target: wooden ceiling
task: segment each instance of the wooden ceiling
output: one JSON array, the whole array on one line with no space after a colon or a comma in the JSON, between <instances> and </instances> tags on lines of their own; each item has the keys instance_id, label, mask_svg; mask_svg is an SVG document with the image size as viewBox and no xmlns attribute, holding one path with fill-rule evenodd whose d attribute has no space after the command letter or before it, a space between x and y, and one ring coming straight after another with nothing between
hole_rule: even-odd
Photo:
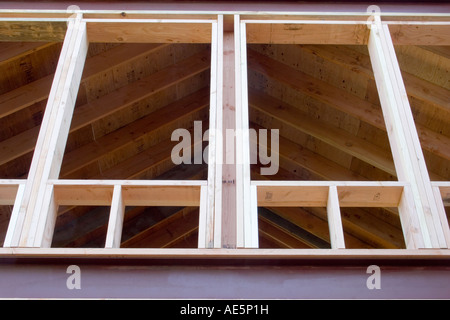
<instances>
[{"instance_id":1,"label":"wooden ceiling","mask_svg":"<svg viewBox=\"0 0 450 320\"><path fill-rule=\"evenodd\" d=\"M173 130L179 128L192 129L195 120L203 121L203 130L207 129L209 116L210 46L201 44L106 44L92 43L88 53L60 176L65 179L207 179L207 165L174 165L169 154L175 144L170 138ZM363 46L307 45L275 45L253 44L248 46L249 103L251 128L280 129L280 168L276 176L263 176L259 174L260 163L252 165L252 179L311 180L397 180L367 48ZM27 175L62 43L5 43L0 44L0 179L25 179ZM450 180L450 47L396 46L397 53L429 171L432 180ZM122 247L197 247L198 208L160 207L127 207L122 238ZM325 208L259 208L260 248L330 248L330 242ZM347 248L405 248L397 209L342 208L342 216ZM108 207L60 207L53 243L54 247L104 247L109 211ZM4 206L0 213L1 229L5 230L11 208Z\"/></svg>"}]
</instances>

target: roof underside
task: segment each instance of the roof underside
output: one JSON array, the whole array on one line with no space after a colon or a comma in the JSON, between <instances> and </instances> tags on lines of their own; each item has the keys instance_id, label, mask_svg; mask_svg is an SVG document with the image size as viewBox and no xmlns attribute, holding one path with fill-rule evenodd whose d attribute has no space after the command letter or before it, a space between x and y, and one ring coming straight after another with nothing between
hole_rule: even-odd
<instances>
[{"instance_id":1,"label":"roof underside","mask_svg":"<svg viewBox=\"0 0 450 320\"><path fill-rule=\"evenodd\" d=\"M170 140L172 131L178 128L193 129L194 121L203 121L202 131L208 129L209 114L210 46L205 44L109 44L91 43L78 96L60 176L64 179L207 179L207 164L175 165L171 159L171 150L179 142ZM260 176L260 163L252 165L252 179L311 180L351 180L388 181L397 179L370 60L366 46L250 44L248 48L248 63L250 122L252 128L280 129L280 169L275 176ZM62 44L35 42L3 42L0 46L0 179L25 179L27 175ZM450 46L404 46L395 47L431 179L436 180L450 180ZM122 238L122 247L197 247L198 208L184 207L127 207ZM330 248L326 208L295 208L259 208L260 248ZM347 248L405 248L397 210L392 208L341 208ZM60 207L53 243L55 247L104 247L109 207L71 207ZM11 208L3 205L0 214L0 229L5 232Z\"/></svg>"}]
</instances>

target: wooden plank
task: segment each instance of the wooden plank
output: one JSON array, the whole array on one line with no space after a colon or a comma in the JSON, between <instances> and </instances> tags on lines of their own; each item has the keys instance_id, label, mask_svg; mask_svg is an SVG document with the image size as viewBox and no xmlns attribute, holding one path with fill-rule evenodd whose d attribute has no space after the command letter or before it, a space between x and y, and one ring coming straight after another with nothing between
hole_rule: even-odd
<instances>
[{"instance_id":1,"label":"wooden plank","mask_svg":"<svg viewBox=\"0 0 450 320\"><path fill-rule=\"evenodd\" d=\"M114 188L108 225L107 234L105 245L105 248L120 248L122 232L123 223L125 211L125 205L123 201L122 192L122 187L119 185L115 185Z\"/></svg>"},{"instance_id":2,"label":"wooden plank","mask_svg":"<svg viewBox=\"0 0 450 320\"><path fill-rule=\"evenodd\" d=\"M309 181L304 183L293 181L273 181L271 184L266 181L253 182L253 184L258 186L258 206L271 206L290 207L294 206L311 207L326 207L328 200L328 188L331 186L336 186L339 194L339 202L341 207L398 207L402 194L403 186L395 185L384 185L378 182L374 184L359 182L355 184L350 184L347 182L332 182L328 183L324 182L313 183Z\"/></svg>"},{"instance_id":3,"label":"wooden plank","mask_svg":"<svg viewBox=\"0 0 450 320\"><path fill-rule=\"evenodd\" d=\"M443 205L439 205L438 208L439 217L441 225L447 245L450 247L450 226L449 221L447 217L445 209ZM438 186L434 186L432 187L435 200L436 202L440 204L445 204L444 200L441 195L441 191L439 187Z\"/></svg>"},{"instance_id":4,"label":"wooden plank","mask_svg":"<svg viewBox=\"0 0 450 320\"><path fill-rule=\"evenodd\" d=\"M240 61L238 62L240 67L238 81L241 88L240 95L237 99L241 101L235 105L240 106L239 115L237 118L238 122L236 126L238 131L236 140L240 140L239 143L240 149L237 149L237 163L242 164L240 180L241 178L242 188L240 192L242 191L242 213L239 215L243 216L244 247L253 247L257 246L257 239L255 236L255 224L257 224L257 220L255 220L255 191L250 184L251 180L250 173L250 144L249 121L248 77L247 72L247 37L246 24L242 22L235 16L235 30L239 30ZM259 195L256 197L259 199Z\"/></svg>"},{"instance_id":5,"label":"wooden plank","mask_svg":"<svg viewBox=\"0 0 450 320\"><path fill-rule=\"evenodd\" d=\"M341 214L337 188L334 186L330 186L329 190L327 206L327 211L330 239L332 249L345 249L345 245L343 229Z\"/></svg>"},{"instance_id":6,"label":"wooden plank","mask_svg":"<svg viewBox=\"0 0 450 320\"><path fill-rule=\"evenodd\" d=\"M441 25L437 24L430 25L424 24L393 24L389 25L389 28L393 43L396 45L429 45L446 46L450 45L450 25L446 22Z\"/></svg>"},{"instance_id":7,"label":"wooden plank","mask_svg":"<svg viewBox=\"0 0 450 320\"><path fill-rule=\"evenodd\" d=\"M403 186L379 186L363 186L359 187L351 186L338 186L337 188L339 196L339 202L341 207L378 207L382 208L387 207L398 207L403 191Z\"/></svg>"},{"instance_id":8,"label":"wooden plank","mask_svg":"<svg viewBox=\"0 0 450 320\"><path fill-rule=\"evenodd\" d=\"M246 23L248 43L284 44L321 44L358 45L367 44L369 34L365 24L359 23L344 24L332 23L313 23L303 22L289 23L278 21L271 23L266 23L262 24L256 23Z\"/></svg>"},{"instance_id":9,"label":"wooden plank","mask_svg":"<svg viewBox=\"0 0 450 320\"><path fill-rule=\"evenodd\" d=\"M0 205L14 205L18 190L20 186L21 185L15 184L9 184L11 185L6 184L2 184L1 186L0 184Z\"/></svg>"},{"instance_id":10,"label":"wooden plank","mask_svg":"<svg viewBox=\"0 0 450 320\"><path fill-rule=\"evenodd\" d=\"M216 187L216 177L218 173L216 171L217 153L216 149L220 148L217 144L218 120L219 119L218 114L219 109L218 105L220 101L218 94L221 90L221 85L217 82L220 77L218 74L220 58L219 57L220 51L218 48L219 42L218 23L212 23L211 48L210 91L210 101L209 124L208 139L209 143L208 148L208 175L207 179L208 183L206 204L207 204L206 212L205 239L205 248L213 248L215 239L214 236L214 230L215 208L218 207L215 203L216 197L216 189L220 190L221 186Z\"/></svg>"},{"instance_id":11,"label":"wooden plank","mask_svg":"<svg viewBox=\"0 0 450 320\"><path fill-rule=\"evenodd\" d=\"M412 192L410 186L405 186L403 192L399 205L399 214L406 246L407 249L418 249L424 247L424 239L421 230L419 221L417 215L412 214L410 213L416 211Z\"/></svg>"},{"instance_id":12,"label":"wooden plank","mask_svg":"<svg viewBox=\"0 0 450 320\"><path fill-rule=\"evenodd\" d=\"M222 247L232 248L236 248L236 165L236 146L235 142L236 122L235 67L235 48L234 50L235 41L233 32L225 32L223 38L223 117L222 137L225 139L222 166ZM231 136L227 134L231 132Z\"/></svg>"},{"instance_id":13,"label":"wooden plank","mask_svg":"<svg viewBox=\"0 0 450 320\"><path fill-rule=\"evenodd\" d=\"M209 130L216 130L215 144L215 158L217 162L214 169L215 174L214 179L214 215L211 227L213 228L214 237L213 240L214 241L213 248L222 248L222 227L223 213L222 209L223 197L223 168L222 164L224 156L224 142L223 129L224 123L223 119L224 111L224 62L224 40L223 19L223 15L219 15L218 18L216 31L217 31L216 35L211 35L217 39L210 39L216 43L217 57L217 72L215 76L211 73L211 81L216 82L217 95L216 96L217 101L216 108L216 122L214 127Z\"/></svg>"},{"instance_id":14,"label":"wooden plank","mask_svg":"<svg viewBox=\"0 0 450 320\"><path fill-rule=\"evenodd\" d=\"M45 211L41 214L45 216L38 225L36 232L37 236L34 245L36 247L51 247L57 217L58 213L58 205L55 200L54 191L54 185L46 185L46 189L44 194L44 198L42 199L43 205Z\"/></svg>"},{"instance_id":15,"label":"wooden plank","mask_svg":"<svg viewBox=\"0 0 450 320\"><path fill-rule=\"evenodd\" d=\"M67 23L64 21L0 21L0 41L12 41L27 42L31 41L50 42L59 42L63 41L67 30Z\"/></svg>"},{"instance_id":16,"label":"wooden plank","mask_svg":"<svg viewBox=\"0 0 450 320\"><path fill-rule=\"evenodd\" d=\"M286 186L280 186L276 187L272 186L258 186L257 191L258 206L271 207L269 206L276 207L278 206L283 207L326 207L328 200L328 186L306 186L302 187Z\"/></svg>"},{"instance_id":17,"label":"wooden plank","mask_svg":"<svg viewBox=\"0 0 450 320\"><path fill-rule=\"evenodd\" d=\"M241 24L239 15L234 15L234 26L235 42L234 46L235 52L235 81L236 89L235 93L236 103L236 114L235 112L236 128L239 129L243 128L242 111L243 108L248 108L245 93L244 93L246 86L244 86L243 81L245 81L247 76L246 65L243 55L245 52L246 46L246 39L241 39L246 33L241 31ZM236 146L236 152L235 156L236 162L236 230L236 245L239 249L245 247L244 232L244 199L243 195L244 185L244 161L243 157L244 145L244 141L242 137L242 131L237 129L235 138Z\"/></svg>"},{"instance_id":18,"label":"wooden plank","mask_svg":"<svg viewBox=\"0 0 450 320\"><path fill-rule=\"evenodd\" d=\"M83 17L87 20L88 19L95 19L99 20L102 19L106 20L113 19L127 20L132 19L147 19L160 20L162 19L167 20L171 19L175 20L217 20L217 14L212 14L208 12L199 12L191 13L184 11L171 11L160 12L140 10L132 11L123 11L119 12L115 11L107 11L92 10L83 13Z\"/></svg>"},{"instance_id":19,"label":"wooden plank","mask_svg":"<svg viewBox=\"0 0 450 320\"><path fill-rule=\"evenodd\" d=\"M208 188L207 186L203 186L201 187L200 196L199 219L198 236L198 248L206 248L207 246L206 235L207 234L206 230L207 224L208 194Z\"/></svg>"},{"instance_id":20,"label":"wooden plank","mask_svg":"<svg viewBox=\"0 0 450 320\"><path fill-rule=\"evenodd\" d=\"M185 249L187 248L176 249L152 248L131 250L119 249L106 250L103 248L98 249L92 248L88 249L82 248L0 248L0 257L11 258L86 258L90 259L105 258L136 259L136 258L159 259L200 259L198 260L210 259L213 261L216 259L267 259L272 262L275 259L310 259L315 260L330 259L335 260L344 259L387 259L393 262L403 260L418 261L426 259L439 261L445 260L450 258L450 251L445 249L416 250L400 249L350 249L344 250L322 249L311 250L297 249L288 250L282 249L249 249L245 250L225 249Z\"/></svg>"},{"instance_id":21,"label":"wooden plank","mask_svg":"<svg viewBox=\"0 0 450 320\"><path fill-rule=\"evenodd\" d=\"M55 185L54 191L55 197L55 201L62 206L69 205L86 206L84 205L101 206L111 206L112 201L114 185L107 185L103 183L97 185L93 180L90 185L86 180L83 184L75 185L77 184L69 185ZM75 181L71 181L71 183L75 183Z\"/></svg>"},{"instance_id":22,"label":"wooden plank","mask_svg":"<svg viewBox=\"0 0 450 320\"><path fill-rule=\"evenodd\" d=\"M169 23L171 22L159 23L129 22L89 22L87 26L90 42L115 43L129 42L136 43L210 43L211 39L211 25L210 21L205 20L205 23L196 22L184 23Z\"/></svg>"},{"instance_id":23,"label":"wooden plank","mask_svg":"<svg viewBox=\"0 0 450 320\"><path fill-rule=\"evenodd\" d=\"M173 185L171 186L122 186L123 201L125 205L132 206L200 206L200 186L181 186Z\"/></svg>"}]
</instances>

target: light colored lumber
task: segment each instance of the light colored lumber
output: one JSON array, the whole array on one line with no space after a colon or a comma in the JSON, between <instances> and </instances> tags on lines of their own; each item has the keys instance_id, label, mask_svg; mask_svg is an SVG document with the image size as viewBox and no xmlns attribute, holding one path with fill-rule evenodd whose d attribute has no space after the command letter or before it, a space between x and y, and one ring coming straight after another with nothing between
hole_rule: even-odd
<instances>
[{"instance_id":1,"label":"light colored lumber","mask_svg":"<svg viewBox=\"0 0 450 320\"><path fill-rule=\"evenodd\" d=\"M423 24L418 24L414 25L408 24L391 24L389 28L393 43L396 45L431 45L446 46L450 45L450 26L447 22L442 24L435 24L431 25Z\"/></svg>"},{"instance_id":2,"label":"light colored lumber","mask_svg":"<svg viewBox=\"0 0 450 320\"><path fill-rule=\"evenodd\" d=\"M343 207L398 207L403 190L402 186L380 186L363 186L359 187L349 186L338 186L337 189L338 190L340 206Z\"/></svg>"},{"instance_id":3,"label":"light colored lumber","mask_svg":"<svg viewBox=\"0 0 450 320\"><path fill-rule=\"evenodd\" d=\"M14 205L17 194L19 187L23 184L1 184L0 187L0 205Z\"/></svg>"},{"instance_id":4,"label":"light colored lumber","mask_svg":"<svg viewBox=\"0 0 450 320\"><path fill-rule=\"evenodd\" d=\"M235 41L233 32L225 32L223 38L223 117L222 138L224 136L222 168L222 247L226 247L231 248L236 247L236 154L236 145L235 141L236 121L235 66ZM232 135L227 135L230 131Z\"/></svg>"},{"instance_id":5,"label":"light colored lumber","mask_svg":"<svg viewBox=\"0 0 450 320\"><path fill-rule=\"evenodd\" d=\"M215 135L215 150L214 148L216 162L214 170L214 216L209 225L213 228L213 248L222 248L223 197L223 167L220 162L223 162L225 152L224 151L224 137L223 135L224 123L223 119L224 115L224 84L224 69L225 65L224 54L224 39L223 16L219 14L215 29L217 33L212 33L211 43L214 42L216 46L214 48L217 52L217 65L216 74L211 73L211 83L215 82L217 93L215 97L217 99L216 106L215 126L209 129L216 131Z\"/></svg>"},{"instance_id":6,"label":"light colored lumber","mask_svg":"<svg viewBox=\"0 0 450 320\"><path fill-rule=\"evenodd\" d=\"M391 145L399 180L410 182L416 211L411 211L410 214L417 214L424 239L424 246L429 247L447 247L442 229L439 225L438 212L438 205L435 201L417 133L398 64L387 26L377 23L372 26L369 42L369 49L380 99Z\"/></svg>"},{"instance_id":7,"label":"light colored lumber","mask_svg":"<svg viewBox=\"0 0 450 320\"><path fill-rule=\"evenodd\" d=\"M341 214L340 210L340 206L338 196L337 188L334 186L330 186L328 196L327 209L327 213L329 229L331 246L332 249L345 249L345 245Z\"/></svg>"},{"instance_id":8,"label":"light colored lumber","mask_svg":"<svg viewBox=\"0 0 450 320\"><path fill-rule=\"evenodd\" d=\"M340 24L324 23L316 24L318 23L298 22L292 23L277 21L271 23L267 22L262 24L254 23L246 23L248 43L284 44L360 44L358 45L366 44L368 39L368 31L365 25L360 23L342 23Z\"/></svg>"},{"instance_id":9,"label":"light colored lumber","mask_svg":"<svg viewBox=\"0 0 450 320\"><path fill-rule=\"evenodd\" d=\"M6 247L12 247L14 242L13 241L14 234L18 228L22 227L18 225L19 219L19 211L22 201L25 189L25 184L21 184L18 188L15 198L13 210L12 210L10 219L7 232L5 238L3 246Z\"/></svg>"},{"instance_id":10,"label":"light colored lumber","mask_svg":"<svg viewBox=\"0 0 450 320\"><path fill-rule=\"evenodd\" d=\"M212 31L210 35L211 49L210 100L209 125L208 139L209 143L208 148L208 182L206 208L204 215L204 224L199 228L204 228L205 232L205 248L222 248L222 205L227 206L227 204L222 204L222 180L224 149L223 130L224 126L223 117L223 107L224 103L229 103L228 97L224 98L224 42L223 15L217 15L217 21L212 23ZM229 57L225 63L229 64Z\"/></svg>"},{"instance_id":11,"label":"light colored lumber","mask_svg":"<svg viewBox=\"0 0 450 320\"><path fill-rule=\"evenodd\" d=\"M208 197L208 187L206 186L202 186L200 190L200 195L199 216L198 239L198 248L203 248L203 249L207 247L206 236L207 221Z\"/></svg>"},{"instance_id":12,"label":"light colored lumber","mask_svg":"<svg viewBox=\"0 0 450 320\"><path fill-rule=\"evenodd\" d=\"M32 246L41 246L47 227L47 221L51 222L52 218L47 219L47 213L51 206L50 202L46 204L42 203L43 199L49 201L52 197L44 195L47 191L46 183L49 178L57 178L69 129L70 119L72 114L86 56L88 48L88 41L86 37L86 26L78 19L72 19L69 24L69 31L64 43L48 102L31 167L25 190L19 215L24 219L17 224L23 228L17 228L12 245Z\"/></svg>"},{"instance_id":13,"label":"light colored lumber","mask_svg":"<svg viewBox=\"0 0 450 320\"><path fill-rule=\"evenodd\" d=\"M242 212L238 213L238 218L243 217L243 222L238 222L243 226L242 243L245 248L250 247L257 247L257 238L255 234L257 231L257 219L255 211L255 189L251 187L250 168L250 144L249 121L249 111L247 63L247 37L246 24L241 22L239 18L235 16L235 33L238 32L238 40L235 45L237 49L239 45L239 51L240 59L236 61L236 65L240 67L236 71L237 75L236 82L240 89L237 94L236 109L237 107L236 128L238 129L236 141L237 141L236 158L237 163L241 166L237 175L238 183L242 186L240 190L237 190L238 194L242 194L242 199L237 202L242 201Z\"/></svg>"},{"instance_id":14,"label":"light colored lumber","mask_svg":"<svg viewBox=\"0 0 450 320\"><path fill-rule=\"evenodd\" d=\"M235 114L236 128L242 129L244 124L242 117L243 109L248 107L245 92L247 86L245 82L247 78L247 65L243 55L245 54L246 47L245 30L241 31L242 24L239 15L234 15L234 32L235 66L235 86L236 112ZM245 186L244 181L244 156L243 152L246 146L242 136L243 134L242 130L237 130L235 141L236 145L235 150L236 168L235 166L236 174L236 245L239 249L245 247L244 230L244 191Z\"/></svg>"},{"instance_id":15,"label":"light colored lumber","mask_svg":"<svg viewBox=\"0 0 450 320\"><path fill-rule=\"evenodd\" d=\"M126 22L119 23L115 22L88 22L88 35L91 42L112 43L122 42L143 43L210 43L211 39L211 23L201 23L197 22L185 23L174 23L168 22L160 23Z\"/></svg>"},{"instance_id":16,"label":"light colored lumber","mask_svg":"<svg viewBox=\"0 0 450 320\"><path fill-rule=\"evenodd\" d=\"M251 183L258 187L258 206L272 206L291 207L295 206L310 207L326 207L328 202L328 189L332 186L336 186L338 191L340 207L398 207L404 186L384 184L378 182L374 183L358 183L353 184L345 182L338 183L334 182L328 182L294 181L275 181L271 182L265 181L255 181Z\"/></svg>"},{"instance_id":17,"label":"light colored lumber","mask_svg":"<svg viewBox=\"0 0 450 320\"><path fill-rule=\"evenodd\" d=\"M118 185L115 185L114 188L112 200L109 220L108 224L107 235L105 244L105 248L120 248L122 232L123 223L125 211L125 205L123 201L122 192L122 186Z\"/></svg>"},{"instance_id":18,"label":"light colored lumber","mask_svg":"<svg viewBox=\"0 0 450 320\"><path fill-rule=\"evenodd\" d=\"M279 206L288 207L326 207L328 200L328 186L318 186L298 187L296 188L292 186L258 186L257 191L258 206L271 207L269 206L275 207Z\"/></svg>"},{"instance_id":19,"label":"light colored lumber","mask_svg":"<svg viewBox=\"0 0 450 320\"><path fill-rule=\"evenodd\" d=\"M384 259L393 261L406 259L414 261L426 259L435 260L446 260L450 259L450 250L442 249L419 250L397 249L348 249L344 250L322 249L294 249L290 250L280 249L247 249L243 250L227 249L172 249L158 248L136 249L114 249L106 250L103 248L98 249L74 248L0 248L0 257L31 258L63 258L67 257L76 258L86 258L90 259L105 258L136 259L134 258L159 259L167 258L174 259L246 259L265 259L269 260L278 259L298 259L319 260L323 259L340 260L345 259L356 260L379 259Z\"/></svg>"},{"instance_id":20,"label":"light colored lumber","mask_svg":"<svg viewBox=\"0 0 450 320\"><path fill-rule=\"evenodd\" d=\"M175 185L173 186L122 186L123 201L126 205L133 206L200 206L200 187L196 186L179 186Z\"/></svg>"},{"instance_id":21,"label":"light colored lumber","mask_svg":"<svg viewBox=\"0 0 450 320\"><path fill-rule=\"evenodd\" d=\"M58 42L63 41L66 34L67 26L65 21L9 21L2 20L0 23L0 41L11 41L28 42L32 41L51 42Z\"/></svg>"}]
</instances>

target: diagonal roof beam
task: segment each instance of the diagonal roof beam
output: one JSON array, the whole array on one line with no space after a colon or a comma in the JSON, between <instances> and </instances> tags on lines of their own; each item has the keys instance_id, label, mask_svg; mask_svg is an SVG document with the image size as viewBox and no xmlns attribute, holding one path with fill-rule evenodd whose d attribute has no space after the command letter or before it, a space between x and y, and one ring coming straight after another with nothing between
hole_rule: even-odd
<instances>
[{"instance_id":1,"label":"diagonal roof beam","mask_svg":"<svg viewBox=\"0 0 450 320\"><path fill-rule=\"evenodd\" d=\"M130 124L112 132L98 139L79 148L65 154L63 164L61 171L61 177L65 178L69 177L80 169L115 151L136 143L140 139L151 136L163 128L177 127L181 120L189 121L190 117L195 116L207 108L209 104L209 88L204 88L180 100L174 102Z\"/></svg>"},{"instance_id":2,"label":"diagonal roof beam","mask_svg":"<svg viewBox=\"0 0 450 320\"><path fill-rule=\"evenodd\" d=\"M269 116L277 119L303 132L319 139L323 141L388 173L396 177L396 173L391 153L385 150L351 134L344 130L324 123L316 119L310 117L298 109L281 101L259 91L250 89L249 92L249 103L251 107Z\"/></svg>"},{"instance_id":3,"label":"diagonal roof beam","mask_svg":"<svg viewBox=\"0 0 450 320\"><path fill-rule=\"evenodd\" d=\"M386 132L386 129L381 109L380 107L324 82L292 68L287 65L266 56L250 49L248 51L249 55L248 64L251 69L263 74L293 88L338 110L345 112L358 119ZM424 149L443 158L450 160L450 138L439 134L419 124L415 124ZM417 91L415 95L422 99L432 97L435 104L448 111L449 106L447 97L448 95L447 91L435 85L429 84L423 89L424 82L417 78L406 74L405 79L409 86L416 89L420 86L421 90L409 90L410 92ZM357 70L373 75L367 68L366 63ZM434 179L443 180L435 175Z\"/></svg>"},{"instance_id":4,"label":"diagonal roof beam","mask_svg":"<svg viewBox=\"0 0 450 320\"><path fill-rule=\"evenodd\" d=\"M75 108L70 133L92 123L106 116L130 106L136 102L157 93L186 79L202 72L209 68L209 52L205 51L188 58L151 75L146 78L119 89L103 97L85 105ZM4 164L21 156L33 150L36 143L37 135L39 131L40 127L35 127L0 143L0 165Z\"/></svg>"},{"instance_id":5,"label":"diagonal roof beam","mask_svg":"<svg viewBox=\"0 0 450 320\"><path fill-rule=\"evenodd\" d=\"M81 83L85 82L102 72L114 69L121 65L125 64L149 54L157 51L167 46L167 44L137 44L129 45L124 44L113 48L103 53L87 58L82 77ZM47 76L11 91L0 96L0 117L4 117L10 114L28 107L33 104L47 99L50 92L50 88L55 74L51 74Z\"/></svg>"}]
</instances>

